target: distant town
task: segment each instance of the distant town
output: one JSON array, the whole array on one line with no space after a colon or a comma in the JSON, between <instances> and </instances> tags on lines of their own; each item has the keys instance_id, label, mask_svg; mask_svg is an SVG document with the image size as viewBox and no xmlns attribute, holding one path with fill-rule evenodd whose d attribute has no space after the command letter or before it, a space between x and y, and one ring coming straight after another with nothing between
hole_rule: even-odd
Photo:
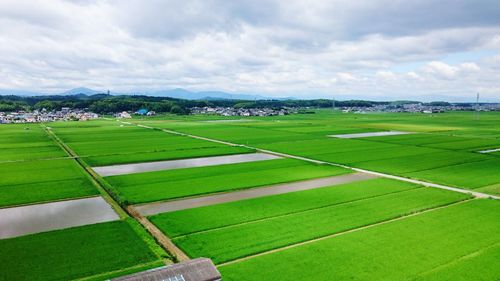
<instances>
[{"instance_id":1,"label":"distant town","mask_svg":"<svg viewBox=\"0 0 500 281\"><path fill-rule=\"evenodd\" d=\"M34 110L31 112L20 111L5 113L7 112L0 112L0 124L17 123L33 123L42 122L65 121L85 121L93 119L97 119L99 116L98 114L90 112L86 112L85 110L75 109L65 107L60 110L56 111L48 111L44 109L40 110Z\"/></svg>"},{"instance_id":2,"label":"distant town","mask_svg":"<svg viewBox=\"0 0 500 281\"><path fill-rule=\"evenodd\" d=\"M427 103L407 101L385 102L361 101L355 100L351 101L313 100L287 100L283 101L273 100L240 101L236 100L221 100L199 101L176 99L156 98L140 96L111 96L107 95L89 96L78 97L53 97L49 100L45 97L19 98L5 97L0 100L0 123L26 123L64 121L84 121L99 118L100 115L113 116L117 118L131 118L135 116L153 116L157 114L194 114L228 116L280 116L292 114L314 113L314 109L324 108L331 108L346 113L352 113L361 114L375 112L417 113L431 114L449 111L500 111L500 103L458 103L436 102Z\"/></svg>"}]
</instances>

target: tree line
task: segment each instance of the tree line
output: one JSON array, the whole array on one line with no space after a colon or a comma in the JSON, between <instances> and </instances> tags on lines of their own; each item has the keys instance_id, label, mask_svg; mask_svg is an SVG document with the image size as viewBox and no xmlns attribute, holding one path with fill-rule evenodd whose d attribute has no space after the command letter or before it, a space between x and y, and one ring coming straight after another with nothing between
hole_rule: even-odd
<instances>
[{"instance_id":1,"label":"tree line","mask_svg":"<svg viewBox=\"0 0 500 281\"><path fill-rule=\"evenodd\" d=\"M312 108L353 107L370 107L379 104L388 104L391 102L379 102L362 100L334 101L325 99L303 100L257 100L253 101L243 100L188 100L165 97L155 97L139 95L125 95L115 96L106 94L86 95L85 94L62 96L58 95L50 96L18 96L12 95L0 96L0 111L3 112L40 110L44 108L49 111L54 110L59 110L63 107L86 109L93 112L101 114L114 113L124 111L136 111L143 108L161 113L188 114L191 108L196 107L224 107L247 108L269 108L278 109L286 107L299 108L307 107Z\"/></svg>"}]
</instances>

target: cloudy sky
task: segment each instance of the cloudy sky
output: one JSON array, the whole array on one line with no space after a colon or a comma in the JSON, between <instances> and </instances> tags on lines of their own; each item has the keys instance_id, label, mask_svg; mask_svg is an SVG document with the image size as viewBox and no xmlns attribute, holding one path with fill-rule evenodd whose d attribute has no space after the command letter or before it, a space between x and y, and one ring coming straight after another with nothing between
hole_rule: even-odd
<instances>
[{"instance_id":1,"label":"cloudy sky","mask_svg":"<svg viewBox=\"0 0 500 281\"><path fill-rule=\"evenodd\" d=\"M195 91L214 90L275 96L358 98L385 100L391 99L448 100L459 101L472 100L478 91L483 101L500 101L500 0L494 0L348 0L227 1L207 0L119 0L115 1L81 0L70 1L56 0L0 0L0 89L28 90L54 93L81 86L118 92L152 91L179 87Z\"/></svg>"}]
</instances>

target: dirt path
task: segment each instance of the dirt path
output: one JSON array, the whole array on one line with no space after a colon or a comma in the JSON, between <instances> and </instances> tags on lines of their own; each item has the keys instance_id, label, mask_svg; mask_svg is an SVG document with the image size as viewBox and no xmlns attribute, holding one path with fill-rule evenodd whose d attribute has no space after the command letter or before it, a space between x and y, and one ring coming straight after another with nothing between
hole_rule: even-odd
<instances>
[{"instance_id":1,"label":"dirt path","mask_svg":"<svg viewBox=\"0 0 500 281\"><path fill-rule=\"evenodd\" d=\"M245 190L207 196L184 199L140 205L133 206L141 215L146 216L167 212L193 208L248 199L267 196L287 193L296 191L300 191L347 183L375 178L378 176L362 173L351 174L301 181L256 188Z\"/></svg>"},{"instance_id":2,"label":"dirt path","mask_svg":"<svg viewBox=\"0 0 500 281\"><path fill-rule=\"evenodd\" d=\"M163 247L165 247L169 253L173 255L178 262L189 260L190 258L171 241L167 236L146 218L140 214L133 208L130 205L127 209L129 213L147 229Z\"/></svg>"},{"instance_id":3,"label":"dirt path","mask_svg":"<svg viewBox=\"0 0 500 281\"><path fill-rule=\"evenodd\" d=\"M372 171L358 168L351 167L346 165L330 162L321 161L304 157L262 149L246 145L238 144L202 137L197 136L164 129L162 131L178 135L186 136L209 141L220 143L222 143L233 146L239 146L244 147L256 150L265 153L273 154L279 156L297 159L314 163L322 164L331 165L348 169L377 176L399 180L413 183L435 188L438 188L466 194L470 194L478 198L490 198L498 200L500 199L500 196L491 195L471 190L442 185L418 180L411 179L399 176ZM150 129L156 129L152 127L135 124L137 126L146 127Z\"/></svg>"}]
</instances>

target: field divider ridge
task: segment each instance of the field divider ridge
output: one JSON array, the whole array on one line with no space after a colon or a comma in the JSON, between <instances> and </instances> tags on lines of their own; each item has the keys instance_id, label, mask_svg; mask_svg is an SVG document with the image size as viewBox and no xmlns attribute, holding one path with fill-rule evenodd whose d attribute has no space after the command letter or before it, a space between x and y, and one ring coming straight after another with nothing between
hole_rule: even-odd
<instances>
[{"instance_id":1,"label":"field divider ridge","mask_svg":"<svg viewBox=\"0 0 500 281\"><path fill-rule=\"evenodd\" d=\"M164 246L171 255L179 262L186 261L190 259L188 255L186 254L172 242L170 238L168 237L159 229L145 217L143 216L132 207L134 206L128 206L127 209L130 214L146 228L148 232L152 234L162 246Z\"/></svg>"},{"instance_id":2,"label":"field divider ridge","mask_svg":"<svg viewBox=\"0 0 500 281\"><path fill-rule=\"evenodd\" d=\"M279 156L296 159L318 164L330 165L355 171L392 179L418 184L430 187L444 189L466 194L470 194L478 198L489 198L497 200L500 200L500 196L497 196L466 189L443 185L399 176L378 172L353 167L337 163L322 161L309 158L263 149L242 144L237 144L209 138L197 136L165 129L161 130L165 132L178 135L186 136L209 141L226 144L232 146L239 146L259 151L264 153L273 154ZM141 124L126 122L129 124L134 124L138 126ZM148 129L157 129L148 126Z\"/></svg>"}]
</instances>

